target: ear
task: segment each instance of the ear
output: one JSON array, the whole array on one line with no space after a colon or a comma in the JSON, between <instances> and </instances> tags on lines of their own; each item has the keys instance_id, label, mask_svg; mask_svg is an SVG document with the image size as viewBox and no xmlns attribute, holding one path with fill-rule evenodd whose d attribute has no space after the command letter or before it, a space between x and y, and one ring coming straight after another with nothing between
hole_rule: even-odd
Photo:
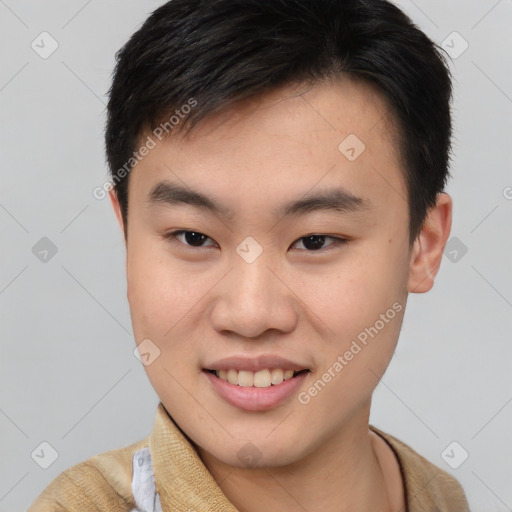
<instances>
[{"instance_id":1,"label":"ear","mask_svg":"<svg viewBox=\"0 0 512 512\"><path fill-rule=\"evenodd\" d=\"M440 267L444 248L451 230L452 218L452 199L447 193L438 193L436 205L429 210L423 226L417 238L414 243L411 255L409 270L408 291L414 293L424 293L429 291L433 286L435 277Z\"/></svg>"},{"instance_id":2,"label":"ear","mask_svg":"<svg viewBox=\"0 0 512 512\"><path fill-rule=\"evenodd\" d=\"M111 187L109 191L110 200L116 216L118 222L123 235L125 234L125 228L121 209L117 195L116 191L115 191L114 187Z\"/></svg>"}]
</instances>

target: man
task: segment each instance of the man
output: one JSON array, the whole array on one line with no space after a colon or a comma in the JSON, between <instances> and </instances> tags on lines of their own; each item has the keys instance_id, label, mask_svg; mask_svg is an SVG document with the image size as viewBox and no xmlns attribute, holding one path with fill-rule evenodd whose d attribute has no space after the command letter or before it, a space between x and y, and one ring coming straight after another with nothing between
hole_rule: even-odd
<instances>
[{"instance_id":1,"label":"man","mask_svg":"<svg viewBox=\"0 0 512 512\"><path fill-rule=\"evenodd\" d=\"M443 190L448 174L451 132L449 71L434 44L396 7L384 0L211 0L172 0L155 11L120 51L109 99L106 145L113 186L108 192L126 242L128 295L135 338L149 378L160 399L153 434L136 444L96 456L60 474L36 501L30 510L245 511L468 511L468 505L460 483L395 438L368 424L372 394L390 361L397 343L408 294L431 290L451 227L452 202Z\"/></svg>"}]
</instances>

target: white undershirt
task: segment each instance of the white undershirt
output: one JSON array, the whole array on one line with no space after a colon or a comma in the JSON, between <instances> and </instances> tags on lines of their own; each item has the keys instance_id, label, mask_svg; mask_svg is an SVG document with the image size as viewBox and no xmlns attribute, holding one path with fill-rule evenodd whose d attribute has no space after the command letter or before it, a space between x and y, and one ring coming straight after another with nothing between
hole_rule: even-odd
<instances>
[{"instance_id":1,"label":"white undershirt","mask_svg":"<svg viewBox=\"0 0 512 512\"><path fill-rule=\"evenodd\" d=\"M132 492L136 505L130 512L163 512L161 504L160 497L156 491L153 472L152 463L149 447L146 447L134 453L132 465L133 469L132 488Z\"/></svg>"}]
</instances>

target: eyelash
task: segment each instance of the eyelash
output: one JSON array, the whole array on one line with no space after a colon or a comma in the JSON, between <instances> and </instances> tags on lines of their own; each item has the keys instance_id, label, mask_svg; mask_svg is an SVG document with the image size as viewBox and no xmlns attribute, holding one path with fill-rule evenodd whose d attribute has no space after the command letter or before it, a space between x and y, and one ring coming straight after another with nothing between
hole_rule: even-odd
<instances>
[{"instance_id":1,"label":"eyelash","mask_svg":"<svg viewBox=\"0 0 512 512\"><path fill-rule=\"evenodd\" d=\"M315 234L306 235L296 240L292 245L294 245L299 241L307 238L313 236L318 237L322 237L332 239L334 242L325 249L323 248L316 250L300 249L301 251L313 253L320 252L324 252L343 245L349 242L350 239L314 233ZM175 241L177 236L187 233L197 233L195 234L206 236L206 239L213 240L200 232L191 230L176 230L163 235L163 239L173 242ZM197 247L189 245L183 243L178 240L177 242L183 245L188 248L192 249L204 249L207 247L213 247L211 246L201 247Z\"/></svg>"}]
</instances>

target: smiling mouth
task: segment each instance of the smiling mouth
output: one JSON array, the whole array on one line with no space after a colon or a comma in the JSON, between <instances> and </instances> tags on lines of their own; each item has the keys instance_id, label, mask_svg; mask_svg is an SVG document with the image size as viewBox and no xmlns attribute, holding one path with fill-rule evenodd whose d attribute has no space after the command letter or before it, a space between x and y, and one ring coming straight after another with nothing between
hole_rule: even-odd
<instances>
[{"instance_id":1,"label":"smiling mouth","mask_svg":"<svg viewBox=\"0 0 512 512\"><path fill-rule=\"evenodd\" d=\"M267 388L273 386L277 386L284 381L292 379L301 374L308 373L311 371L306 369L298 371L275 368L273 369L263 369L255 372L244 370L239 371L234 369L224 370L216 370L206 369L205 371L214 375L218 378L235 386L248 387Z\"/></svg>"}]
</instances>

